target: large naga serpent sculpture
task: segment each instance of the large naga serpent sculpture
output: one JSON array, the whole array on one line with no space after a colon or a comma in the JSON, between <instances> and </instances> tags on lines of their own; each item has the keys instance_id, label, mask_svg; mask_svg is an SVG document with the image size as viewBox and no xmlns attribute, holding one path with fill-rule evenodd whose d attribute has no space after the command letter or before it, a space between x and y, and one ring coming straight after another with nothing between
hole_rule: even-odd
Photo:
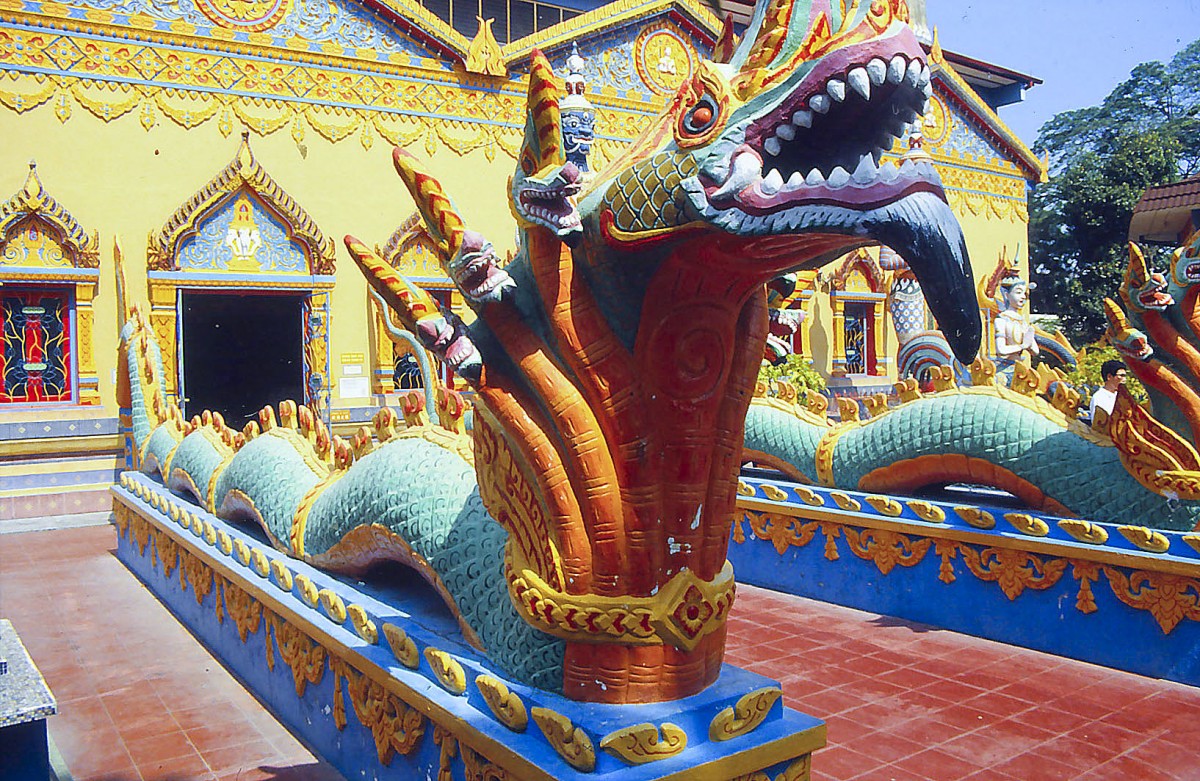
<instances>
[{"instance_id":1,"label":"large naga serpent sculpture","mask_svg":"<svg viewBox=\"0 0 1200 781\"><path fill-rule=\"evenodd\" d=\"M840 398L840 421L826 419L824 397L814 397L801 404L789 387L772 396L762 387L747 416L746 458L779 469L798 481L876 492L916 493L954 483L984 485L1008 491L1033 508L1058 515L1186 531L1200 528L1200 401L1200 231L1172 256L1169 276L1149 270L1140 248L1130 244L1129 263L1119 292L1131 316L1107 298L1108 338L1150 393L1150 412L1142 408L1122 392L1111 416L1099 412L1090 426L1078 420L1079 397L1059 372L1018 362L1008 383L1000 382L994 364L978 359L970 368L970 384L959 388L955 370L945 365L934 372L935 393L921 394L912 380L897 384L900 403L890 407L883 395L865 400L870 417L862 420L857 403Z\"/></svg>"},{"instance_id":2,"label":"large naga serpent sculpture","mask_svg":"<svg viewBox=\"0 0 1200 781\"><path fill-rule=\"evenodd\" d=\"M452 277L478 317L468 326L440 312L432 301L351 236L345 242L394 319L460 372L477 393L471 436L460 432L461 403L451 391L440 391L442 427L430 426L414 396L402 429L386 410L350 444L332 438L307 410L288 403L235 433L210 413L187 422L161 397L161 363L143 317L135 313L124 328L135 436L143 467L223 517L260 523L277 547L327 570L358 574L384 558L408 563L424 575L456 613L465 636L507 674L576 699L607 702L665 701L699 691L719 676L734 585L726 554L742 455L743 428L768 330L764 283L786 271L815 267L864 244L884 242L908 257L957 356L968 363L979 345L980 325L963 237L931 166L879 165L879 157L921 111L931 88L923 51L908 26L905 0L858 3L777 0L759 5L743 41L700 64L649 130L584 189L580 172L563 157L556 78L535 51L529 81L529 121L508 199L521 230L520 254L502 270L484 237L467 229L439 183L399 149L393 158Z\"/></svg>"}]
</instances>

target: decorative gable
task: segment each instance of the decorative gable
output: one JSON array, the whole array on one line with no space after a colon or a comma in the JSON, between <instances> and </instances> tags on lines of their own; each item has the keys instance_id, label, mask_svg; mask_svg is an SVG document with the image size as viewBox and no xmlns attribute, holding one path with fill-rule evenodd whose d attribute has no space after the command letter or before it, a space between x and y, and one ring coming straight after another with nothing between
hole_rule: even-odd
<instances>
[{"instance_id":1,"label":"decorative gable","mask_svg":"<svg viewBox=\"0 0 1200 781\"><path fill-rule=\"evenodd\" d=\"M194 271L263 274L305 274L328 276L335 274L335 253L332 241L323 235L312 220L256 161L250 148L248 133L243 133L242 142L232 162L182 206L160 230L150 235L147 250L147 268L156 271Z\"/></svg>"}]
</instances>

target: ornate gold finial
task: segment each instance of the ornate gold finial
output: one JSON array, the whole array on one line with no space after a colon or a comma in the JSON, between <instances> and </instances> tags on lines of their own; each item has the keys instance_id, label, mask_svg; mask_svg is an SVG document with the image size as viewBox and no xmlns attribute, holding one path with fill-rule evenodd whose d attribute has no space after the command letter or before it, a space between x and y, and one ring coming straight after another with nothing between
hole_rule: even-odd
<instances>
[{"instance_id":1,"label":"ornate gold finial","mask_svg":"<svg viewBox=\"0 0 1200 781\"><path fill-rule=\"evenodd\" d=\"M467 410L467 405L461 394L454 390L443 386L439 386L435 397L439 422L439 426L452 433L461 435L466 433L465 424L465 414Z\"/></svg>"},{"instance_id":2,"label":"ornate gold finial","mask_svg":"<svg viewBox=\"0 0 1200 781\"><path fill-rule=\"evenodd\" d=\"M1037 395L1040 387L1040 377L1024 359L1019 359L1014 363L1012 377L1010 383L1010 389L1024 396L1031 397Z\"/></svg>"},{"instance_id":3,"label":"ornate gold finial","mask_svg":"<svg viewBox=\"0 0 1200 781\"><path fill-rule=\"evenodd\" d=\"M857 400L842 397L836 397L840 417L843 423L848 422L856 422L860 420L860 409Z\"/></svg>"},{"instance_id":4,"label":"ornate gold finial","mask_svg":"<svg viewBox=\"0 0 1200 781\"><path fill-rule=\"evenodd\" d=\"M931 368L931 377L935 392L944 392L957 388L957 381L953 367L948 365L941 365Z\"/></svg>"},{"instance_id":5,"label":"ornate gold finial","mask_svg":"<svg viewBox=\"0 0 1200 781\"><path fill-rule=\"evenodd\" d=\"M1144 551L1161 554L1168 551L1170 544L1169 539L1162 534L1146 527L1131 525L1123 525L1118 527L1119 533L1134 546Z\"/></svg>"},{"instance_id":6,"label":"ornate gold finial","mask_svg":"<svg viewBox=\"0 0 1200 781\"><path fill-rule=\"evenodd\" d=\"M805 404L809 412L821 418L828 418L828 412L829 398L823 394L813 391L808 391L805 395Z\"/></svg>"},{"instance_id":7,"label":"ornate gold finial","mask_svg":"<svg viewBox=\"0 0 1200 781\"><path fill-rule=\"evenodd\" d=\"M865 496L865 501L878 512L889 517L897 517L902 514L903 508L899 502L889 497L878 495Z\"/></svg>"},{"instance_id":8,"label":"ornate gold finial","mask_svg":"<svg viewBox=\"0 0 1200 781\"><path fill-rule=\"evenodd\" d=\"M888 411L888 397L886 393L876 393L863 398L863 402L871 418L876 418Z\"/></svg>"},{"instance_id":9,"label":"ornate gold finial","mask_svg":"<svg viewBox=\"0 0 1200 781\"><path fill-rule=\"evenodd\" d=\"M409 669L416 669L419 665L419 653L413 640L407 636L406 632L393 624L385 623L383 627L383 633L393 654L400 663Z\"/></svg>"},{"instance_id":10,"label":"ornate gold finial","mask_svg":"<svg viewBox=\"0 0 1200 781\"><path fill-rule=\"evenodd\" d=\"M980 387L991 386L995 384L996 371L996 367L995 363L985 357L979 356L972 363L969 369L973 387Z\"/></svg>"},{"instance_id":11,"label":"ornate gold finial","mask_svg":"<svg viewBox=\"0 0 1200 781\"><path fill-rule=\"evenodd\" d=\"M929 61L930 65L942 65L945 61L944 53L940 44L939 31L936 25L933 29L933 38L929 55Z\"/></svg>"},{"instance_id":12,"label":"ornate gold finial","mask_svg":"<svg viewBox=\"0 0 1200 781\"><path fill-rule=\"evenodd\" d=\"M897 395L901 403L914 401L922 397L917 380L910 377L899 380L893 385L894 391Z\"/></svg>"},{"instance_id":13,"label":"ornate gold finial","mask_svg":"<svg viewBox=\"0 0 1200 781\"><path fill-rule=\"evenodd\" d=\"M685 731L676 725L669 723L664 723L659 727L652 723L644 723L616 730L603 737L600 747L628 764L636 765L669 758L680 754L687 747L687 736Z\"/></svg>"},{"instance_id":14,"label":"ornate gold finial","mask_svg":"<svg viewBox=\"0 0 1200 781\"><path fill-rule=\"evenodd\" d=\"M988 530L993 529L996 524L994 516L989 512L976 507L966 506L956 506L954 509L955 513L965 522L969 525L979 529Z\"/></svg>"},{"instance_id":15,"label":"ornate gold finial","mask_svg":"<svg viewBox=\"0 0 1200 781\"><path fill-rule=\"evenodd\" d=\"M507 76L507 71L501 49L491 29L495 19L487 19L477 16L479 27L476 35L468 46L467 55L464 61L466 72L503 78Z\"/></svg>"},{"instance_id":16,"label":"ornate gold finial","mask_svg":"<svg viewBox=\"0 0 1200 781\"><path fill-rule=\"evenodd\" d=\"M1026 513L1005 513L1003 518L1021 533L1029 536L1044 537L1049 533L1049 526L1044 520L1037 518Z\"/></svg>"}]
</instances>

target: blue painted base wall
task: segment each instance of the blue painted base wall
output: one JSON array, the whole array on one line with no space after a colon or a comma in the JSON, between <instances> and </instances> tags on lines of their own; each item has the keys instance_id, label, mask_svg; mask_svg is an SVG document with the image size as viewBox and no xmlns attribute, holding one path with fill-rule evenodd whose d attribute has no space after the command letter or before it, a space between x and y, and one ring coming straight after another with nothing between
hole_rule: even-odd
<instances>
[{"instance_id":1,"label":"blue painted base wall","mask_svg":"<svg viewBox=\"0 0 1200 781\"><path fill-rule=\"evenodd\" d=\"M160 510L146 505L120 486L113 493L150 527L144 549L124 507L117 515L128 527L118 534L117 556L172 612L290 731L349 779L368 778L390 779L439 778L439 769L454 768L452 778L466 777L463 757L470 745L484 757L488 751L507 751L489 759L501 764L519 755L553 779L618 779L622 781L651 781L662 778L727 778L754 769L761 760L770 779L775 779L797 759L824 744L824 725L818 720L774 704L764 722L747 735L725 742L711 742L706 734L713 716L750 692L779 684L727 665L717 683L697 695L677 702L620 706L574 703L554 694L552 707L588 733L597 749L597 770L587 774L574 771L550 746L531 720L527 731L517 734L501 726L490 713L481 713L467 650L460 659L467 669L468 696L455 696L428 679L424 659L420 671L406 670L381 645L369 645L313 609L311 619L280 615L309 638L320 638L332 654L399 684L406 700L423 716L424 731L408 753L397 753L386 765L380 764L375 739L358 719L346 680L323 660L319 666L323 672L298 688L291 666L284 661L278 630L262 620L243 641L225 600L216 585L197 602L190 574L181 578L182 561L202 564L243 591L261 600L295 601L295 594L280 590L274 579L239 573L245 566L193 535L180 530ZM618 728L643 722L674 722L689 734L689 747L680 755L648 764L628 766L599 748L599 738ZM169 536L186 555L166 573L157 548ZM345 584L333 584L347 601L368 605L381 616L383 608ZM196 507L195 515L242 542L254 542L232 527ZM457 742L458 754L445 765L435 732ZM285 559L296 572L326 582L329 577L291 559ZM345 728L335 726L339 687L345 715ZM732 757L738 758L739 773L722 773ZM178 502L158 486L149 495ZM537 704L534 692L521 690L528 704ZM266 548L272 560L280 555ZM515 693L520 684L508 682Z\"/></svg>"},{"instance_id":2,"label":"blue painted base wall","mask_svg":"<svg viewBox=\"0 0 1200 781\"><path fill-rule=\"evenodd\" d=\"M948 584L939 579L942 558L932 549L913 567L897 565L885 576L874 562L857 557L840 534L836 539L838 559L826 559L824 535L820 532L804 547L789 547L780 555L770 541L758 538L747 528L744 542L731 541L729 555L739 582L903 619L1132 672L1200 687L1200 610L1165 633L1150 611L1124 605L1115 595L1104 573L1089 584L1096 610L1085 614L1076 605L1081 588L1072 561L1040 553L1039 560L1063 562L1064 570L1055 584L1041 591L1028 587L1011 600L998 583L980 580L958 556L949 560L955 578ZM1193 584L1192 605L1200 604L1200 593ZM1134 570L1111 566L1128 577Z\"/></svg>"}]
</instances>

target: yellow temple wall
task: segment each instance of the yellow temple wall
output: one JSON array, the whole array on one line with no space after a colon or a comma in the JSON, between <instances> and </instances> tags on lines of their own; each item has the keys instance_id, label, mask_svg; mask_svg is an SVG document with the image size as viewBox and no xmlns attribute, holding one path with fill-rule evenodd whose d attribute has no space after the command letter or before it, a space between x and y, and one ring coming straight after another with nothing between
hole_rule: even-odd
<instances>
[{"instance_id":1,"label":"yellow temple wall","mask_svg":"<svg viewBox=\"0 0 1200 781\"><path fill-rule=\"evenodd\" d=\"M107 123L86 114L61 123L47 106L21 115L0 111L0 136L7 140L0 148L0 192L16 192L23 185L31 158L45 187L87 230L99 230L101 237L100 284L95 302L94 349L103 408L110 417L117 414L114 379L119 331L112 250L114 236L122 243L129 301L146 301L146 238L231 160L239 142L235 132L224 138L213 123L189 130L162 121L147 132L133 113ZM335 383L339 372L338 355L368 352L368 303L365 281L340 243L342 235L353 234L371 245L382 244L412 210L411 200L393 168L388 145L376 142L369 151L352 138L334 144L312 133L304 142L304 156L285 128L274 134L250 139L255 157L337 245L337 277L332 302L331 357ZM427 159L431 172L440 178L472 227L492 238L501 253L511 249L515 238L511 216L503 199L512 160L488 162L482 150L460 155L443 148ZM371 403L368 398L340 400L334 386L334 407Z\"/></svg>"},{"instance_id":2,"label":"yellow temple wall","mask_svg":"<svg viewBox=\"0 0 1200 781\"><path fill-rule=\"evenodd\" d=\"M22 498L24 515L79 511L83 504L27 502L30 491L53 493L59 476L71 477L71 491L106 499L104 471L119 462L115 381L120 323L115 283L114 238L122 244L129 303L147 300L147 235L159 230L236 156L243 126L251 124L250 147L256 162L335 247L336 275L330 298L328 360L332 421L344 432L381 400L378 394L343 398L340 387L346 363L363 365L359 377L373 379L376 336L364 280L340 241L348 233L381 248L412 211L412 202L391 165L390 150L395 141L429 164L472 228L488 236L503 256L514 246L514 227L504 196L521 135L525 92L518 77L493 78L444 70L441 61L400 54L380 59L371 51L324 43L317 52L290 38L284 45L258 33L255 45L219 44L214 55L184 22L173 22L163 40L136 44L179 62L140 77L129 68L143 69L118 29L103 28L92 51L61 5L36 3L38 11L3 10L0 25L23 43L19 54L0 70L0 199L21 189L34 159L43 188L89 233L99 232L99 275L91 323L91 350L98 381L98 404L0 407L0 522L14 511L4 502ZM978 279L990 273L1000 253L1027 246L1026 176L994 143L996 117L983 119L993 141L982 141L975 125L956 114L959 105L936 96L924 133L965 232ZM564 59L572 37L597 64L620 56L629 38L671 34L679 44L679 74L701 55L694 40L665 18L676 0L646 5L620 0L545 37L552 58ZM601 67L588 89L598 113L592 168L599 168L646 126L671 91L672 84L644 84L620 94ZM805 351L825 375L833 374L837 339L828 268L819 274L807 308ZM877 389L895 380L897 344L885 299L877 303L880 375L835 378L834 385ZM260 79L256 88L240 82L217 88L216 59L227 58L233 76ZM309 104L296 89L296 79L321 82L324 98ZM934 79L938 91L964 88L950 70ZM693 0L677 0L692 18L716 19ZM629 28L601 30L610 11L624 19ZM27 70L54 64L61 70L45 79ZM89 19L108 25L115 18L91 9ZM423 20L426 33L440 35L436 21ZM42 34L39 20L48 20L57 32ZM279 97L264 104L257 89ZM217 28L212 39L229 37Z\"/></svg>"}]
</instances>

